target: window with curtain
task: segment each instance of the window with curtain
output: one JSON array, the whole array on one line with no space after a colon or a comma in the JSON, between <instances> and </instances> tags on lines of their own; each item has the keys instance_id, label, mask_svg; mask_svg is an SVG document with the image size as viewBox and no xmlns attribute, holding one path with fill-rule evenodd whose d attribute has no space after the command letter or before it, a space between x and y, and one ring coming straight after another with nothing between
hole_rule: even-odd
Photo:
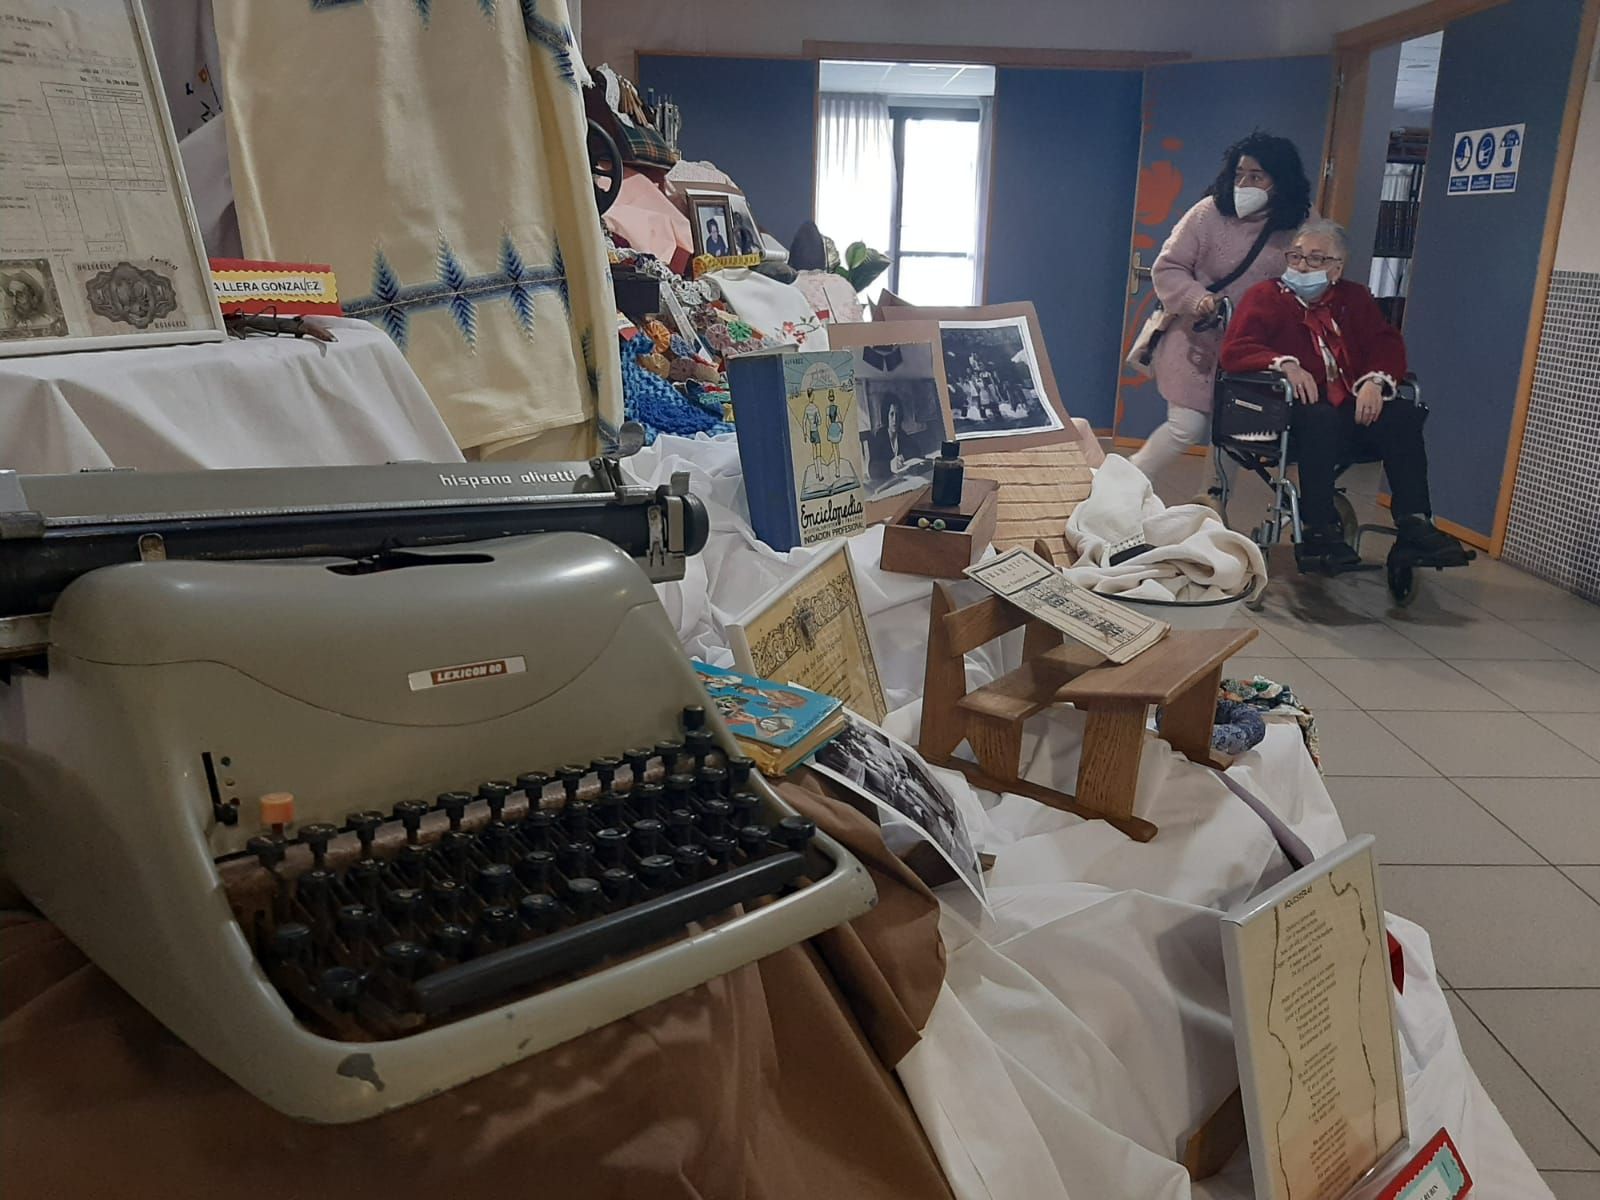
<instances>
[{"instance_id":1,"label":"window with curtain","mask_svg":"<svg viewBox=\"0 0 1600 1200\"><path fill-rule=\"evenodd\" d=\"M820 99L819 157L816 205L818 228L835 243L841 254L856 240L887 253L891 244L896 188L894 123L885 95L822 92ZM870 292L875 294L885 281L881 280Z\"/></svg>"}]
</instances>

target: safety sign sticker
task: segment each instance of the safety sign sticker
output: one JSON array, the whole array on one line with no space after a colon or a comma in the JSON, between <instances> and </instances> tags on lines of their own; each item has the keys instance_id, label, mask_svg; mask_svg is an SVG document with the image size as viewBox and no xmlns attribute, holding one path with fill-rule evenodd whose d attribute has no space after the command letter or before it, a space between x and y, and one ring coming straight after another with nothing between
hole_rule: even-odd
<instances>
[{"instance_id":1,"label":"safety sign sticker","mask_svg":"<svg viewBox=\"0 0 1600 1200\"><path fill-rule=\"evenodd\" d=\"M1516 190L1525 135L1525 123L1457 132L1452 140L1448 195L1462 195L1511 193Z\"/></svg>"}]
</instances>

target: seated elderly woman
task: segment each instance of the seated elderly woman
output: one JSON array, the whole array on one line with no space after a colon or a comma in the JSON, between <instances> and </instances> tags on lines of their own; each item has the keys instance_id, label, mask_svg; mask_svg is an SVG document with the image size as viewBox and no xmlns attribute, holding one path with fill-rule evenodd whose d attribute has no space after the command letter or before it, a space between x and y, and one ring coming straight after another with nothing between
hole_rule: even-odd
<instances>
[{"instance_id":1,"label":"seated elderly woman","mask_svg":"<svg viewBox=\"0 0 1600 1200\"><path fill-rule=\"evenodd\" d=\"M1436 528L1432 522L1422 410L1396 391L1407 370L1404 342L1365 287L1341 278L1348 248L1343 228L1331 221L1315 218L1301 227L1286 255L1288 265L1281 278L1257 283L1240 299L1220 351L1219 364L1225 372L1279 371L1291 382L1295 395L1291 441L1298 462L1304 539L1295 551L1301 570L1345 571L1359 565L1359 557L1344 540L1334 505L1336 466L1366 452L1380 456L1391 488L1398 542L1417 566L1464 566L1468 558L1459 542Z\"/></svg>"}]
</instances>

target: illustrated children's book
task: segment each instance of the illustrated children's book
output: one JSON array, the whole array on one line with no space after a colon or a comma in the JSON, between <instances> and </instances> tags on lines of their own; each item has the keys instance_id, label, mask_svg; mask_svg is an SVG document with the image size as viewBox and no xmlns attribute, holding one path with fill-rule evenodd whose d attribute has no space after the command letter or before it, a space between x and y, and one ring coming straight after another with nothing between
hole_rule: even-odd
<instances>
[{"instance_id":1,"label":"illustrated children's book","mask_svg":"<svg viewBox=\"0 0 1600 1200\"><path fill-rule=\"evenodd\" d=\"M796 686L784 685L742 673L697 662L693 664L710 699L743 749L765 775L782 775L843 729L845 721L842 701Z\"/></svg>"}]
</instances>

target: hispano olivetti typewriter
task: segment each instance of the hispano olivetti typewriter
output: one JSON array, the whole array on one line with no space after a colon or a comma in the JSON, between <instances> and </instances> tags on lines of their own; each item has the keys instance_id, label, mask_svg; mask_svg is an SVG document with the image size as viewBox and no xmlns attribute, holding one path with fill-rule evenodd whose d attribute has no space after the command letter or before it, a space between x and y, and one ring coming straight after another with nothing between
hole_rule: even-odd
<instances>
[{"instance_id":1,"label":"hispano olivetti typewriter","mask_svg":"<svg viewBox=\"0 0 1600 1200\"><path fill-rule=\"evenodd\" d=\"M679 481L656 490L625 486L612 462L475 467L404 464L370 468L20 477L0 472L0 714L0 861L21 890L107 973L201 1055L270 1105L301 1120L347 1123L402 1106L523 1058L856 916L875 902L869 877L844 849L786 806L743 758L704 694L650 583L677 577L706 540L705 512Z\"/></svg>"}]
</instances>

